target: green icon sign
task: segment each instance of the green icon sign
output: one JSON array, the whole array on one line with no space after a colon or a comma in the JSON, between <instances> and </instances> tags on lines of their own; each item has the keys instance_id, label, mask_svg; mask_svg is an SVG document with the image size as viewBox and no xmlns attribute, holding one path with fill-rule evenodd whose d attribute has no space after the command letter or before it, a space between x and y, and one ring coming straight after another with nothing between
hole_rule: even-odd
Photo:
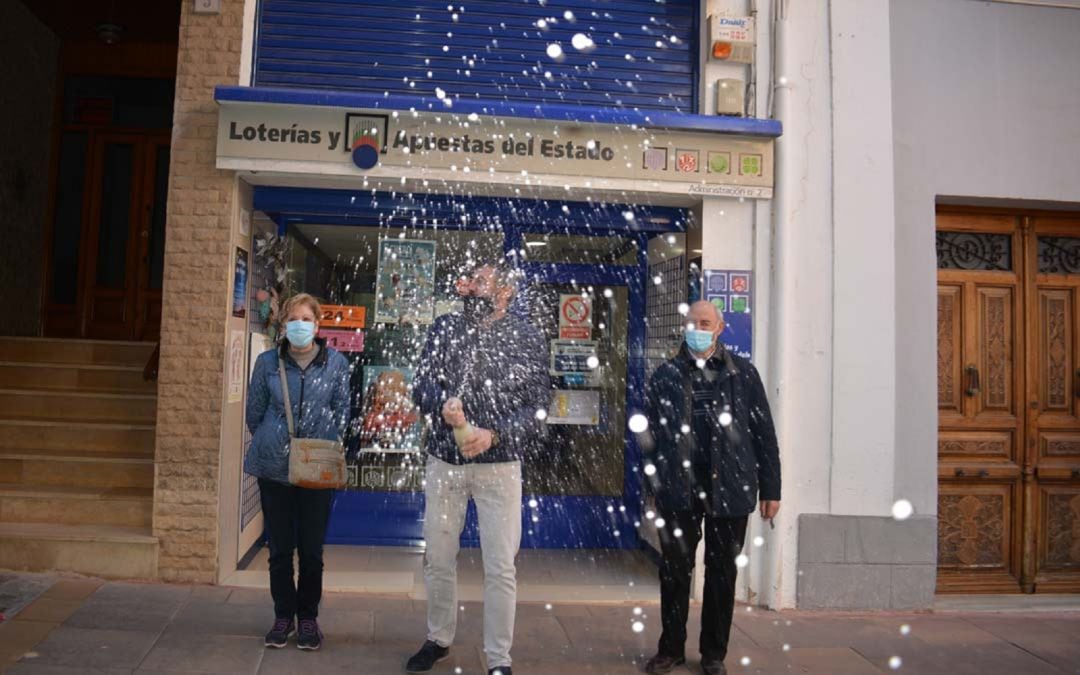
<instances>
[{"instance_id":1,"label":"green icon sign","mask_svg":"<svg viewBox=\"0 0 1080 675\"><path fill-rule=\"evenodd\" d=\"M710 153L709 158L709 169L711 173L725 174L730 173L730 155L727 153Z\"/></svg>"},{"instance_id":2,"label":"green icon sign","mask_svg":"<svg viewBox=\"0 0 1080 675\"><path fill-rule=\"evenodd\" d=\"M741 175L760 175L762 171L760 155L743 155L740 157L741 161Z\"/></svg>"}]
</instances>

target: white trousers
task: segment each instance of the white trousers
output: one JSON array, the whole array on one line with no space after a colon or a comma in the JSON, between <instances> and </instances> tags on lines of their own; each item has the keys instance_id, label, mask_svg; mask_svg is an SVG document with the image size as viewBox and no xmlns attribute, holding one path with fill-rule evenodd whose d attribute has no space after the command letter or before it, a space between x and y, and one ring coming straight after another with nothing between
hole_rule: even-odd
<instances>
[{"instance_id":1,"label":"white trousers","mask_svg":"<svg viewBox=\"0 0 1080 675\"><path fill-rule=\"evenodd\" d=\"M446 647L453 643L456 631L457 607L456 569L460 538L470 496L476 504L484 575L484 618L483 639L488 668L509 667L516 611L516 574L515 559L521 541L522 493L520 461L476 464L454 465L428 455L426 467L424 538L426 542L424 569L427 597L428 639Z\"/></svg>"}]
</instances>

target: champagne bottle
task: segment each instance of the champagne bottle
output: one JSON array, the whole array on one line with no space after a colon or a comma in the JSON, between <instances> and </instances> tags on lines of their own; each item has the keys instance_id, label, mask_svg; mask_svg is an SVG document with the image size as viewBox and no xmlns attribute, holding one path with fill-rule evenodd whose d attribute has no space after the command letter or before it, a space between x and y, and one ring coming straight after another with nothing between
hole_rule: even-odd
<instances>
[{"instance_id":1,"label":"champagne bottle","mask_svg":"<svg viewBox=\"0 0 1080 675\"><path fill-rule=\"evenodd\" d=\"M472 424L467 421L465 423L458 426L453 427L453 432L456 443L460 450L474 432L474 428ZM459 398L454 397L448 401L448 405L451 410L457 411L462 409L462 403Z\"/></svg>"}]
</instances>

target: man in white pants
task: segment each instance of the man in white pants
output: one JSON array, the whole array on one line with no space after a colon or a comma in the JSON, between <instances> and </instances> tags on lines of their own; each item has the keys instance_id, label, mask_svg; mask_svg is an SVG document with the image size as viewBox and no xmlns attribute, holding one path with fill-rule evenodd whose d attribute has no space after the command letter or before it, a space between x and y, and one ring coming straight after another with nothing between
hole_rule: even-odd
<instances>
[{"instance_id":1,"label":"man in white pants","mask_svg":"<svg viewBox=\"0 0 1080 675\"><path fill-rule=\"evenodd\" d=\"M522 523L521 458L528 444L536 441L543 431L542 413L548 402L550 382L547 370L545 342L540 332L525 320L506 312L516 290L513 270L497 265L481 265L459 281L456 289L464 301L464 312L440 317L431 328L415 378L413 397L428 421L424 535L426 543L424 569L427 592L427 636L422 648L405 664L408 673L425 673L447 656L457 628L456 561L469 498L476 504L484 572L484 647L489 675L512 675L510 652L512 644L516 605L516 555L520 544Z\"/></svg>"}]
</instances>

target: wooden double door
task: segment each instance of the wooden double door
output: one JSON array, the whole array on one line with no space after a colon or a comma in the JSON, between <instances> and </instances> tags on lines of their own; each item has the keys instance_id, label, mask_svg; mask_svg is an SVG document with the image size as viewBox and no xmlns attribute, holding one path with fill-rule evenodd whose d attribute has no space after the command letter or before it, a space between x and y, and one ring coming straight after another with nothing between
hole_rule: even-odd
<instances>
[{"instance_id":1,"label":"wooden double door","mask_svg":"<svg viewBox=\"0 0 1080 675\"><path fill-rule=\"evenodd\" d=\"M121 131L97 128L74 128L63 131L61 137L46 265L47 295L44 311L44 329L46 336L157 341L160 328L166 206L170 151L169 133L138 130Z\"/></svg>"},{"instance_id":2,"label":"wooden double door","mask_svg":"<svg viewBox=\"0 0 1080 675\"><path fill-rule=\"evenodd\" d=\"M938 590L942 592L1080 592L1080 215L941 210L937 215L938 315L939 483Z\"/></svg>"}]
</instances>

